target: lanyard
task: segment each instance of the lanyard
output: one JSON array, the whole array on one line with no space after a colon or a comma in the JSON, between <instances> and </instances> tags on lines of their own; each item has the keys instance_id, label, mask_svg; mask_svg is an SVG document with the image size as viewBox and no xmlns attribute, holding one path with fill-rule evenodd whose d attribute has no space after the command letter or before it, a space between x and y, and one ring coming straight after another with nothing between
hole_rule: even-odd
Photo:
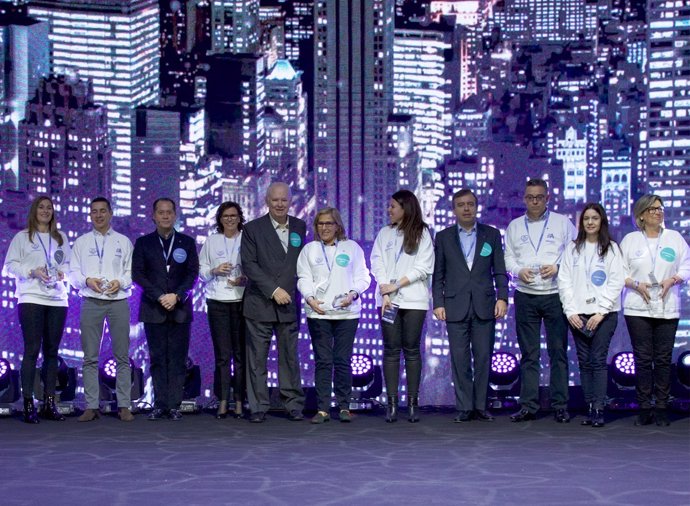
<instances>
[{"instance_id":1,"label":"lanyard","mask_svg":"<svg viewBox=\"0 0 690 506\"><path fill-rule=\"evenodd\" d=\"M235 258L235 255L237 243L240 236L239 237L239 233L233 240L232 247L229 253L228 252L228 248L227 237L223 234L225 248L226 258L228 262L232 263L232 259Z\"/></svg>"},{"instance_id":2,"label":"lanyard","mask_svg":"<svg viewBox=\"0 0 690 506\"><path fill-rule=\"evenodd\" d=\"M542 242L548 223L550 215L549 216L549 211L546 211L546 216L545 220L540 236L539 241L536 248L533 241L531 237L528 225L528 219L525 214L524 221L525 227L529 241L535 251L535 254L538 255Z\"/></svg>"},{"instance_id":3,"label":"lanyard","mask_svg":"<svg viewBox=\"0 0 690 506\"><path fill-rule=\"evenodd\" d=\"M105 248L106 238L104 234L103 239L102 248L99 250L96 238L96 234L94 232L94 242L96 250L96 253L98 257L99 261L99 273L101 273L103 265L103 260Z\"/></svg>"},{"instance_id":4,"label":"lanyard","mask_svg":"<svg viewBox=\"0 0 690 506\"><path fill-rule=\"evenodd\" d=\"M327 267L329 271L329 274L332 270L332 265L333 267L332 261L329 265L329 262L324 243L325 242L321 241L321 246L324 259ZM335 243L335 247L334 260L337 253L338 242L336 239Z\"/></svg>"},{"instance_id":5,"label":"lanyard","mask_svg":"<svg viewBox=\"0 0 690 506\"><path fill-rule=\"evenodd\" d=\"M463 246L463 241L460 239L461 235L459 235L465 231L460 226L458 232L458 237L460 242L460 246L466 261L469 265L470 256L473 256L473 253L476 247L477 237L476 229L473 229L473 240L468 249L466 253ZM470 236L470 233L465 232L466 236Z\"/></svg>"},{"instance_id":6,"label":"lanyard","mask_svg":"<svg viewBox=\"0 0 690 506\"><path fill-rule=\"evenodd\" d=\"M52 237L49 232L49 234L48 249L46 249L45 245L41 238L40 233L36 234L43 249L45 257L47 262L47 266L50 267L52 266L51 257L52 259Z\"/></svg>"},{"instance_id":7,"label":"lanyard","mask_svg":"<svg viewBox=\"0 0 690 506\"><path fill-rule=\"evenodd\" d=\"M651 274L654 275L655 271L658 254L657 254L661 247L661 239L664 229L662 228L657 239L658 239L656 251L657 252L653 252L650 246L648 238L645 232L642 232L644 237L647 248L651 258L652 264Z\"/></svg>"},{"instance_id":8,"label":"lanyard","mask_svg":"<svg viewBox=\"0 0 690 506\"><path fill-rule=\"evenodd\" d=\"M404 234L403 236L403 242L400 247L398 252L395 257L395 264L394 264L397 270L397 264L404 251ZM398 236L398 232L396 230L396 235L395 244L397 245Z\"/></svg>"},{"instance_id":9,"label":"lanyard","mask_svg":"<svg viewBox=\"0 0 690 506\"><path fill-rule=\"evenodd\" d=\"M591 278L592 268L592 264L594 259L597 255L598 251L598 242L594 246L594 253L590 257L588 261L586 255L584 255L585 263L585 273L587 281L587 285L591 288L592 282ZM586 249L586 244L585 247Z\"/></svg>"},{"instance_id":10,"label":"lanyard","mask_svg":"<svg viewBox=\"0 0 690 506\"><path fill-rule=\"evenodd\" d=\"M167 266L169 264L169 260L172 250L174 242L175 232L173 231L168 250L166 252L163 240L159 234L159 241L163 249L163 255Z\"/></svg>"}]
</instances>

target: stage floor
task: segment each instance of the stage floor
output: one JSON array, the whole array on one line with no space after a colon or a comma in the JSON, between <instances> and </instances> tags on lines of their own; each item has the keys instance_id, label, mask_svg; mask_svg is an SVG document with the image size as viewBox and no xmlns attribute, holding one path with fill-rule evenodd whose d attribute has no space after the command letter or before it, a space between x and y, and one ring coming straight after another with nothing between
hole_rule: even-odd
<instances>
[{"instance_id":1,"label":"stage floor","mask_svg":"<svg viewBox=\"0 0 690 506\"><path fill-rule=\"evenodd\" d=\"M24 425L18 418L0 419L0 505L57 504L157 505L196 504L288 505L299 504L340 505L388 504L615 505L690 505L690 418L674 415L671 427L634 427L632 414L621 414L601 429L580 426L581 417L576 417L568 424L556 424L548 413L534 422L511 424L506 414L499 414L495 423L452 423L452 411L424 408L420 424L410 424L404 418L395 424L385 424L382 413L357 415L353 423L344 425L335 420L323 425L288 421L282 412L271 413L264 424L251 424L244 420L215 420L210 414L188 415L178 422L166 420L150 422L141 414L130 424L108 417L89 423L43 421L37 426Z\"/></svg>"}]
</instances>

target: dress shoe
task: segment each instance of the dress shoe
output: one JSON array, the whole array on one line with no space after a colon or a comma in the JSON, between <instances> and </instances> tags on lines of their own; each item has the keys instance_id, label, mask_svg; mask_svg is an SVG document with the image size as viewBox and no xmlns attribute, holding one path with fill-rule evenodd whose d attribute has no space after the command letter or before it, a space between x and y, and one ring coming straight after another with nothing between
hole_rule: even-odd
<instances>
[{"instance_id":1,"label":"dress shoe","mask_svg":"<svg viewBox=\"0 0 690 506\"><path fill-rule=\"evenodd\" d=\"M34 404L34 400L32 396L31 398L26 397L24 400L23 419L22 419L24 423L33 424L38 424L39 420L37 414Z\"/></svg>"},{"instance_id":2,"label":"dress shoe","mask_svg":"<svg viewBox=\"0 0 690 506\"><path fill-rule=\"evenodd\" d=\"M476 420L486 422L492 422L496 419L487 411L485 410L475 410L473 414L473 418Z\"/></svg>"},{"instance_id":3,"label":"dress shoe","mask_svg":"<svg viewBox=\"0 0 690 506\"><path fill-rule=\"evenodd\" d=\"M593 405L590 403L588 406L588 411L585 419L581 421L581 425L586 426L591 426L593 422L593 418L594 414Z\"/></svg>"},{"instance_id":4,"label":"dress shoe","mask_svg":"<svg viewBox=\"0 0 690 506\"><path fill-rule=\"evenodd\" d=\"M386 414L385 421L388 423L392 423L397 422L398 416L398 395L392 395L388 397L388 402L386 408Z\"/></svg>"},{"instance_id":5,"label":"dress shoe","mask_svg":"<svg viewBox=\"0 0 690 506\"><path fill-rule=\"evenodd\" d=\"M299 410L291 410L288 415L288 419L291 421L300 421L304 420L304 416L302 412Z\"/></svg>"},{"instance_id":6,"label":"dress shoe","mask_svg":"<svg viewBox=\"0 0 690 506\"><path fill-rule=\"evenodd\" d=\"M469 411L460 411L454 419L453 422L456 423L461 423L470 422L472 418L471 416L471 412Z\"/></svg>"},{"instance_id":7,"label":"dress shoe","mask_svg":"<svg viewBox=\"0 0 690 506\"><path fill-rule=\"evenodd\" d=\"M634 425L638 426L642 426L649 425L654 423L654 415L650 409L642 409L635 419Z\"/></svg>"},{"instance_id":8,"label":"dress shoe","mask_svg":"<svg viewBox=\"0 0 690 506\"><path fill-rule=\"evenodd\" d=\"M411 423L415 423L419 422L419 405L417 396L410 396L408 404L408 421Z\"/></svg>"},{"instance_id":9,"label":"dress shoe","mask_svg":"<svg viewBox=\"0 0 690 506\"><path fill-rule=\"evenodd\" d=\"M353 416L351 412L349 410L345 409L341 409L339 413L339 419L341 423L348 423L352 422Z\"/></svg>"},{"instance_id":10,"label":"dress shoe","mask_svg":"<svg viewBox=\"0 0 690 506\"><path fill-rule=\"evenodd\" d=\"M657 409L655 412L654 417L656 421L656 425L661 427L670 425L670 421L668 417L667 410L665 409Z\"/></svg>"},{"instance_id":11,"label":"dress shoe","mask_svg":"<svg viewBox=\"0 0 690 506\"><path fill-rule=\"evenodd\" d=\"M593 413L591 426L596 428L605 427L604 413L603 409L596 409Z\"/></svg>"},{"instance_id":12,"label":"dress shoe","mask_svg":"<svg viewBox=\"0 0 690 506\"><path fill-rule=\"evenodd\" d=\"M98 410L94 409L87 408L83 413L83 414L79 416L77 421L80 422L87 422L94 421L100 418L100 416L98 412Z\"/></svg>"},{"instance_id":13,"label":"dress shoe","mask_svg":"<svg viewBox=\"0 0 690 506\"><path fill-rule=\"evenodd\" d=\"M159 408L154 408L148 416L147 419L151 421L155 421L163 419L167 414L167 411L163 409Z\"/></svg>"},{"instance_id":14,"label":"dress shoe","mask_svg":"<svg viewBox=\"0 0 690 506\"><path fill-rule=\"evenodd\" d=\"M328 412L322 411L318 411L315 415L315 416L311 418L310 423L313 424L322 424L330 421L330 416Z\"/></svg>"},{"instance_id":15,"label":"dress shoe","mask_svg":"<svg viewBox=\"0 0 690 506\"><path fill-rule=\"evenodd\" d=\"M262 423L267 420L266 419L266 414L263 412L255 412L250 414L249 421L251 423Z\"/></svg>"},{"instance_id":16,"label":"dress shoe","mask_svg":"<svg viewBox=\"0 0 690 506\"><path fill-rule=\"evenodd\" d=\"M222 400L224 401L220 401L217 410L215 417L217 419L223 419L227 418L227 400Z\"/></svg>"},{"instance_id":17,"label":"dress shoe","mask_svg":"<svg viewBox=\"0 0 690 506\"><path fill-rule=\"evenodd\" d=\"M173 421L178 421L183 419L182 415L179 409L171 409L168 414L168 418Z\"/></svg>"},{"instance_id":18,"label":"dress shoe","mask_svg":"<svg viewBox=\"0 0 690 506\"><path fill-rule=\"evenodd\" d=\"M510 421L516 423L529 421L536 420L536 414L531 412L524 408L510 416Z\"/></svg>"},{"instance_id":19,"label":"dress shoe","mask_svg":"<svg viewBox=\"0 0 690 506\"><path fill-rule=\"evenodd\" d=\"M554 418L557 423L569 423L570 421L570 416L567 410L565 409L557 409L554 415Z\"/></svg>"},{"instance_id":20,"label":"dress shoe","mask_svg":"<svg viewBox=\"0 0 690 506\"><path fill-rule=\"evenodd\" d=\"M38 415L47 420L58 421L64 421L65 417L59 412L55 403L55 397L52 395L46 395L45 397L43 407Z\"/></svg>"},{"instance_id":21,"label":"dress shoe","mask_svg":"<svg viewBox=\"0 0 690 506\"><path fill-rule=\"evenodd\" d=\"M129 422L133 421L135 417L134 416L129 408L124 407L120 407L118 410L118 416L121 421L125 422Z\"/></svg>"}]
</instances>

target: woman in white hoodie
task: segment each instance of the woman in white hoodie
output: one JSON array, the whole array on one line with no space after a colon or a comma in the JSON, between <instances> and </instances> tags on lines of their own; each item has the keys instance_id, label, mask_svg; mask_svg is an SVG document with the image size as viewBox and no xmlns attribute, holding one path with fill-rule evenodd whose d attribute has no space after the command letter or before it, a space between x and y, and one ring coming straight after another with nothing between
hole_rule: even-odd
<instances>
[{"instance_id":1,"label":"woman in white hoodie","mask_svg":"<svg viewBox=\"0 0 690 506\"><path fill-rule=\"evenodd\" d=\"M331 384L339 407L339 418L341 422L350 422L352 418L349 408L352 385L351 359L355 336L361 312L361 294L368 289L371 280L362 249L355 241L347 239L343 223L339 211L334 208L324 208L317 213L313 222L315 240L305 245L297 260L298 289L307 303L305 310L315 358L315 385L319 410L310 422L318 425L330 420Z\"/></svg>"},{"instance_id":2,"label":"woman in white hoodie","mask_svg":"<svg viewBox=\"0 0 690 506\"><path fill-rule=\"evenodd\" d=\"M398 190L390 199L388 209L390 224L381 229L375 241L371 255L371 269L378 286L376 301L380 309L384 348L384 375L388 400L386 422L397 422L399 374L401 349L404 356L407 381L408 405L408 420L413 423L419 421L418 399L422 367L420 345L423 326L430 303L430 283L434 265L434 254L432 238L427 225L423 222L421 207L415 195L408 190Z\"/></svg>"},{"instance_id":3,"label":"woman in white hoodie","mask_svg":"<svg viewBox=\"0 0 690 506\"><path fill-rule=\"evenodd\" d=\"M640 230L627 234L621 243L626 271L625 289L623 297L623 311L633 347L636 376L636 393L640 411L636 419L635 425L648 425L655 421L658 426L669 426L667 407L670 393L672 353L680 315L680 285L690 279L690 248L681 234L676 231L664 228L664 210L662 198L653 194L647 194L638 199L633 209L636 224ZM651 403L655 397L654 412Z\"/></svg>"},{"instance_id":4,"label":"woman in white hoodie","mask_svg":"<svg viewBox=\"0 0 690 506\"><path fill-rule=\"evenodd\" d=\"M587 203L580 215L577 238L565 248L558 275L559 295L575 341L580 369L581 384L585 400L588 406L588 415L581 424L600 428L605 425L604 414L607 385L607 358L610 342L617 326L620 299L625 277L621 249L610 237L607 217L604 209L599 203Z\"/></svg>"},{"instance_id":5,"label":"woman in white hoodie","mask_svg":"<svg viewBox=\"0 0 690 506\"><path fill-rule=\"evenodd\" d=\"M66 279L71 252L66 235L59 231L52 201L47 195L34 198L29 211L26 228L15 235L10 244L5 261L5 268L8 274L16 279L15 294L18 300L18 314L24 342L24 354L21 367L21 379L24 402L23 421L32 424L39 423L34 404L34 383L39 352L43 351L44 401L40 417L61 422L65 419L58 411L55 402L55 391L58 366L58 350L67 316L68 294Z\"/></svg>"}]
</instances>

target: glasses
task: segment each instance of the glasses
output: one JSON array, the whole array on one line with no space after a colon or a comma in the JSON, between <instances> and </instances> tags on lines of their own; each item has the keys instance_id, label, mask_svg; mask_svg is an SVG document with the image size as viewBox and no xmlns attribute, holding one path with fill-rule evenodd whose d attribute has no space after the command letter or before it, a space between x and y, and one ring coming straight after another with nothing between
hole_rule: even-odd
<instances>
[{"instance_id":1,"label":"glasses","mask_svg":"<svg viewBox=\"0 0 690 506\"><path fill-rule=\"evenodd\" d=\"M545 200L546 199L546 195L542 194L537 194L539 195L525 195L524 198L527 201L541 202Z\"/></svg>"},{"instance_id":2,"label":"glasses","mask_svg":"<svg viewBox=\"0 0 690 506\"><path fill-rule=\"evenodd\" d=\"M317 226L330 228L336 225L336 223L331 221L327 221L329 222L317 222Z\"/></svg>"},{"instance_id":3,"label":"glasses","mask_svg":"<svg viewBox=\"0 0 690 506\"><path fill-rule=\"evenodd\" d=\"M660 206L656 206L654 207L650 207L646 210L651 214L660 214L664 213L664 207Z\"/></svg>"},{"instance_id":4,"label":"glasses","mask_svg":"<svg viewBox=\"0 0 690 506\"><path fill-rule=\"evenodd\" d=\"M221 220L229 221L233 220L237 220L239 219L239 215L223 215L222 217L221 215Z\"/></svg>"}]
</instances>

